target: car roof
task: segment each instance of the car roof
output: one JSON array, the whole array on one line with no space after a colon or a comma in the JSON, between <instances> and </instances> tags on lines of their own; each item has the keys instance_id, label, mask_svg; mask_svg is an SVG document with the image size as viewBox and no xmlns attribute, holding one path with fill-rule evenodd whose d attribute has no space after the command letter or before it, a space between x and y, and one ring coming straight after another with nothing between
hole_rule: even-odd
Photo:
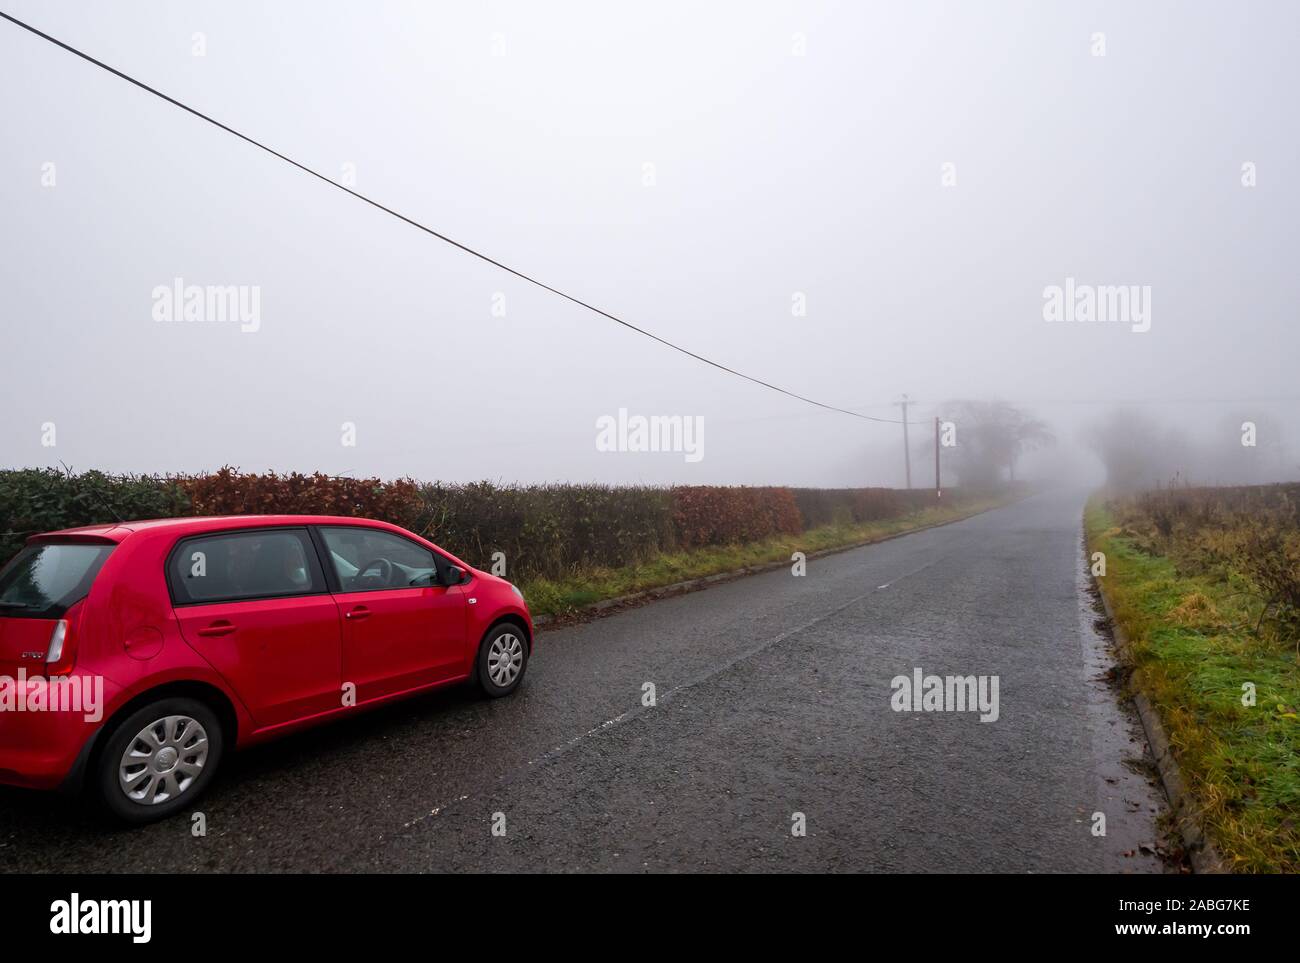
<instances>
[{"instance_id":1,"label":"car roof","mask_svg":"<svg viewBox=\"0 0 1300 963\"><path fill-rule=\"evenodd\" d=\"M184 535L244 528L315 525L347 525L394 529L399 527L379 520L346 516L281 514L277 515L236 515L168 518L125 521L112 524L77 527L44 533L34 537L43 538L58 536L93 537L119 542L135 532L165 530Z\"/></svg>"}]
</instances>

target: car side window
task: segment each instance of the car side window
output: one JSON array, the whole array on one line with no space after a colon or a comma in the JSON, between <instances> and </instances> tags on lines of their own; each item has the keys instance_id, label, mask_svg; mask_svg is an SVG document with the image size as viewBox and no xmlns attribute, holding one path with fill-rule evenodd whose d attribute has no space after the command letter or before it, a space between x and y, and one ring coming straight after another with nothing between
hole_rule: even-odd
<instances>
[{"instance_id":1,"label":"car side window","mask_svg":"<svg viewBox=\"0 0 1300 963\"><path fill-rule=\"evenodd\" d=\"M176 605L319 594L326 593L324 578L314 546L306 529L250 530L193 537L180 542L168 561L168 579Z\"/></svg>"},{"instance_id":2,"label":"car side window","mask_svg":"<svg viewBox=\"0 0 1300 963\"><path fill-rule=\"evenodd\" d=\"M332 565L342 592L356 592L415 587L426 587L438 584L438 560L434 552L406 538L381 530L358 527L323 527L319 529L326 551L328 564Z\"/></svg>"}]
</instances>

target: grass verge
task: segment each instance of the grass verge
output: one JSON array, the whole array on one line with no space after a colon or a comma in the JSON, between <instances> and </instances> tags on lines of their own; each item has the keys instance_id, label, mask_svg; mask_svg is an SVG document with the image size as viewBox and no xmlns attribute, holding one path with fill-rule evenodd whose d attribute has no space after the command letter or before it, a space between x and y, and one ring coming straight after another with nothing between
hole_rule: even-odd
<instances>
[{"instance_id":1,"label":"grass verge","mask_svg":"<svg viewBox=\"0 0 1300 963\"><path fill-rule=\"evenodd\" d=\"M774 537L755 542L662 554L640 564L619 568L591 568L561 580L535 579L521 585L533 616L559 616L571 614L595 603L698 578L740 570L746 567L789 560L795 550L810 555L816 552L865 544L931 525L954 521L1006 504L1007 500L991 498L957 505L929 508L896 518L856 524L822 526L796 535Z\"/></svg>"},{"instance_id":2,"label":"grass verge","mask_svg":"<svg viewBox=\"0 0 1300 963\"><path fill-rule=\"evenodd\" d=\"M1098 581L1132 645L1133 684L1153 702L1166 729L1185 782L1199 806L1206 830L1233 872L1300 873L1300 668L1294 651L1252 633L1259 605L1219 577L1181 574L1171 559L1145 551L1121 530L1102 499L1094 496L1084 512L1088 551L1105 553L1107 574ZM1242 702L1247 682L1254 685L1256 704L1249 707Z\"/></svg>"}]
</instances>

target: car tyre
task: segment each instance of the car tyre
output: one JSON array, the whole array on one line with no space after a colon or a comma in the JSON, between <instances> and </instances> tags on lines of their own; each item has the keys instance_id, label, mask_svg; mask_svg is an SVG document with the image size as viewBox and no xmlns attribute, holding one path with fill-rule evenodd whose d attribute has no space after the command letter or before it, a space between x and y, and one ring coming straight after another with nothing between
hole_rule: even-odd
<instances>
[{"instance_id":1,"label":"car tyre","mask_svg":"<svg viewBox=\"0 0 1300 963\"><path fill-rule=\"evenodd\" d=\"M527 637L523 630L512 623L502 623L492 628L485 636L480 646L477 661L477 678L479 686L486 695L493 698L503 697L514 691L523 679L529 658Z\"/></svg>"},{"instance_id":2,"label":"car tyre","mask_svg":"<svg viewBox=\"0 0 1300 963\"><path fill-rule=\"evenodd\" d=\"M98 756L95 777L100 800L114 818L134 825L161 820L191 805L207 789L221 760L224 747L224 734L216 714L204 703L188 697L168 697L143 706L117 722Z\"/></svg>"}]
</instances>

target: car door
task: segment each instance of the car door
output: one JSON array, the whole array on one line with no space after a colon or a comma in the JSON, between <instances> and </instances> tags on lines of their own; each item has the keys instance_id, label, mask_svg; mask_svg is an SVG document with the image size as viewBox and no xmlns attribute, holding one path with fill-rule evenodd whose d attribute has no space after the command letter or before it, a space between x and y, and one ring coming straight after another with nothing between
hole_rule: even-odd
<instances>
[{"instance_id":1,"label":"car door","mask_svg":"<svg viewBox=\"0 0 1300 963\"><path fill-rule=\"evenodd\" d=\"M306 528L267 528L200 535L181 540L169 556L167 574L176 616L185 639L223 676L241 698L259 727L278 725L342 707L342 643L339 611L328 589L313 541Z\"/></svg>"},{"instance_id":2,"label":"car door","mask_svg":"<svg viewBox=\"0 0 1300 963\"><path fill-rule=\"evenodd\" d=\"M358 526L319 526L317 530L325 564L329 566L335 598L342 616L343 679L355 685L358 703L453 678L465 672L466 597L462 587L439 585L436 553L410 539L385 530Z\"/></svg>"}]
</instances>

